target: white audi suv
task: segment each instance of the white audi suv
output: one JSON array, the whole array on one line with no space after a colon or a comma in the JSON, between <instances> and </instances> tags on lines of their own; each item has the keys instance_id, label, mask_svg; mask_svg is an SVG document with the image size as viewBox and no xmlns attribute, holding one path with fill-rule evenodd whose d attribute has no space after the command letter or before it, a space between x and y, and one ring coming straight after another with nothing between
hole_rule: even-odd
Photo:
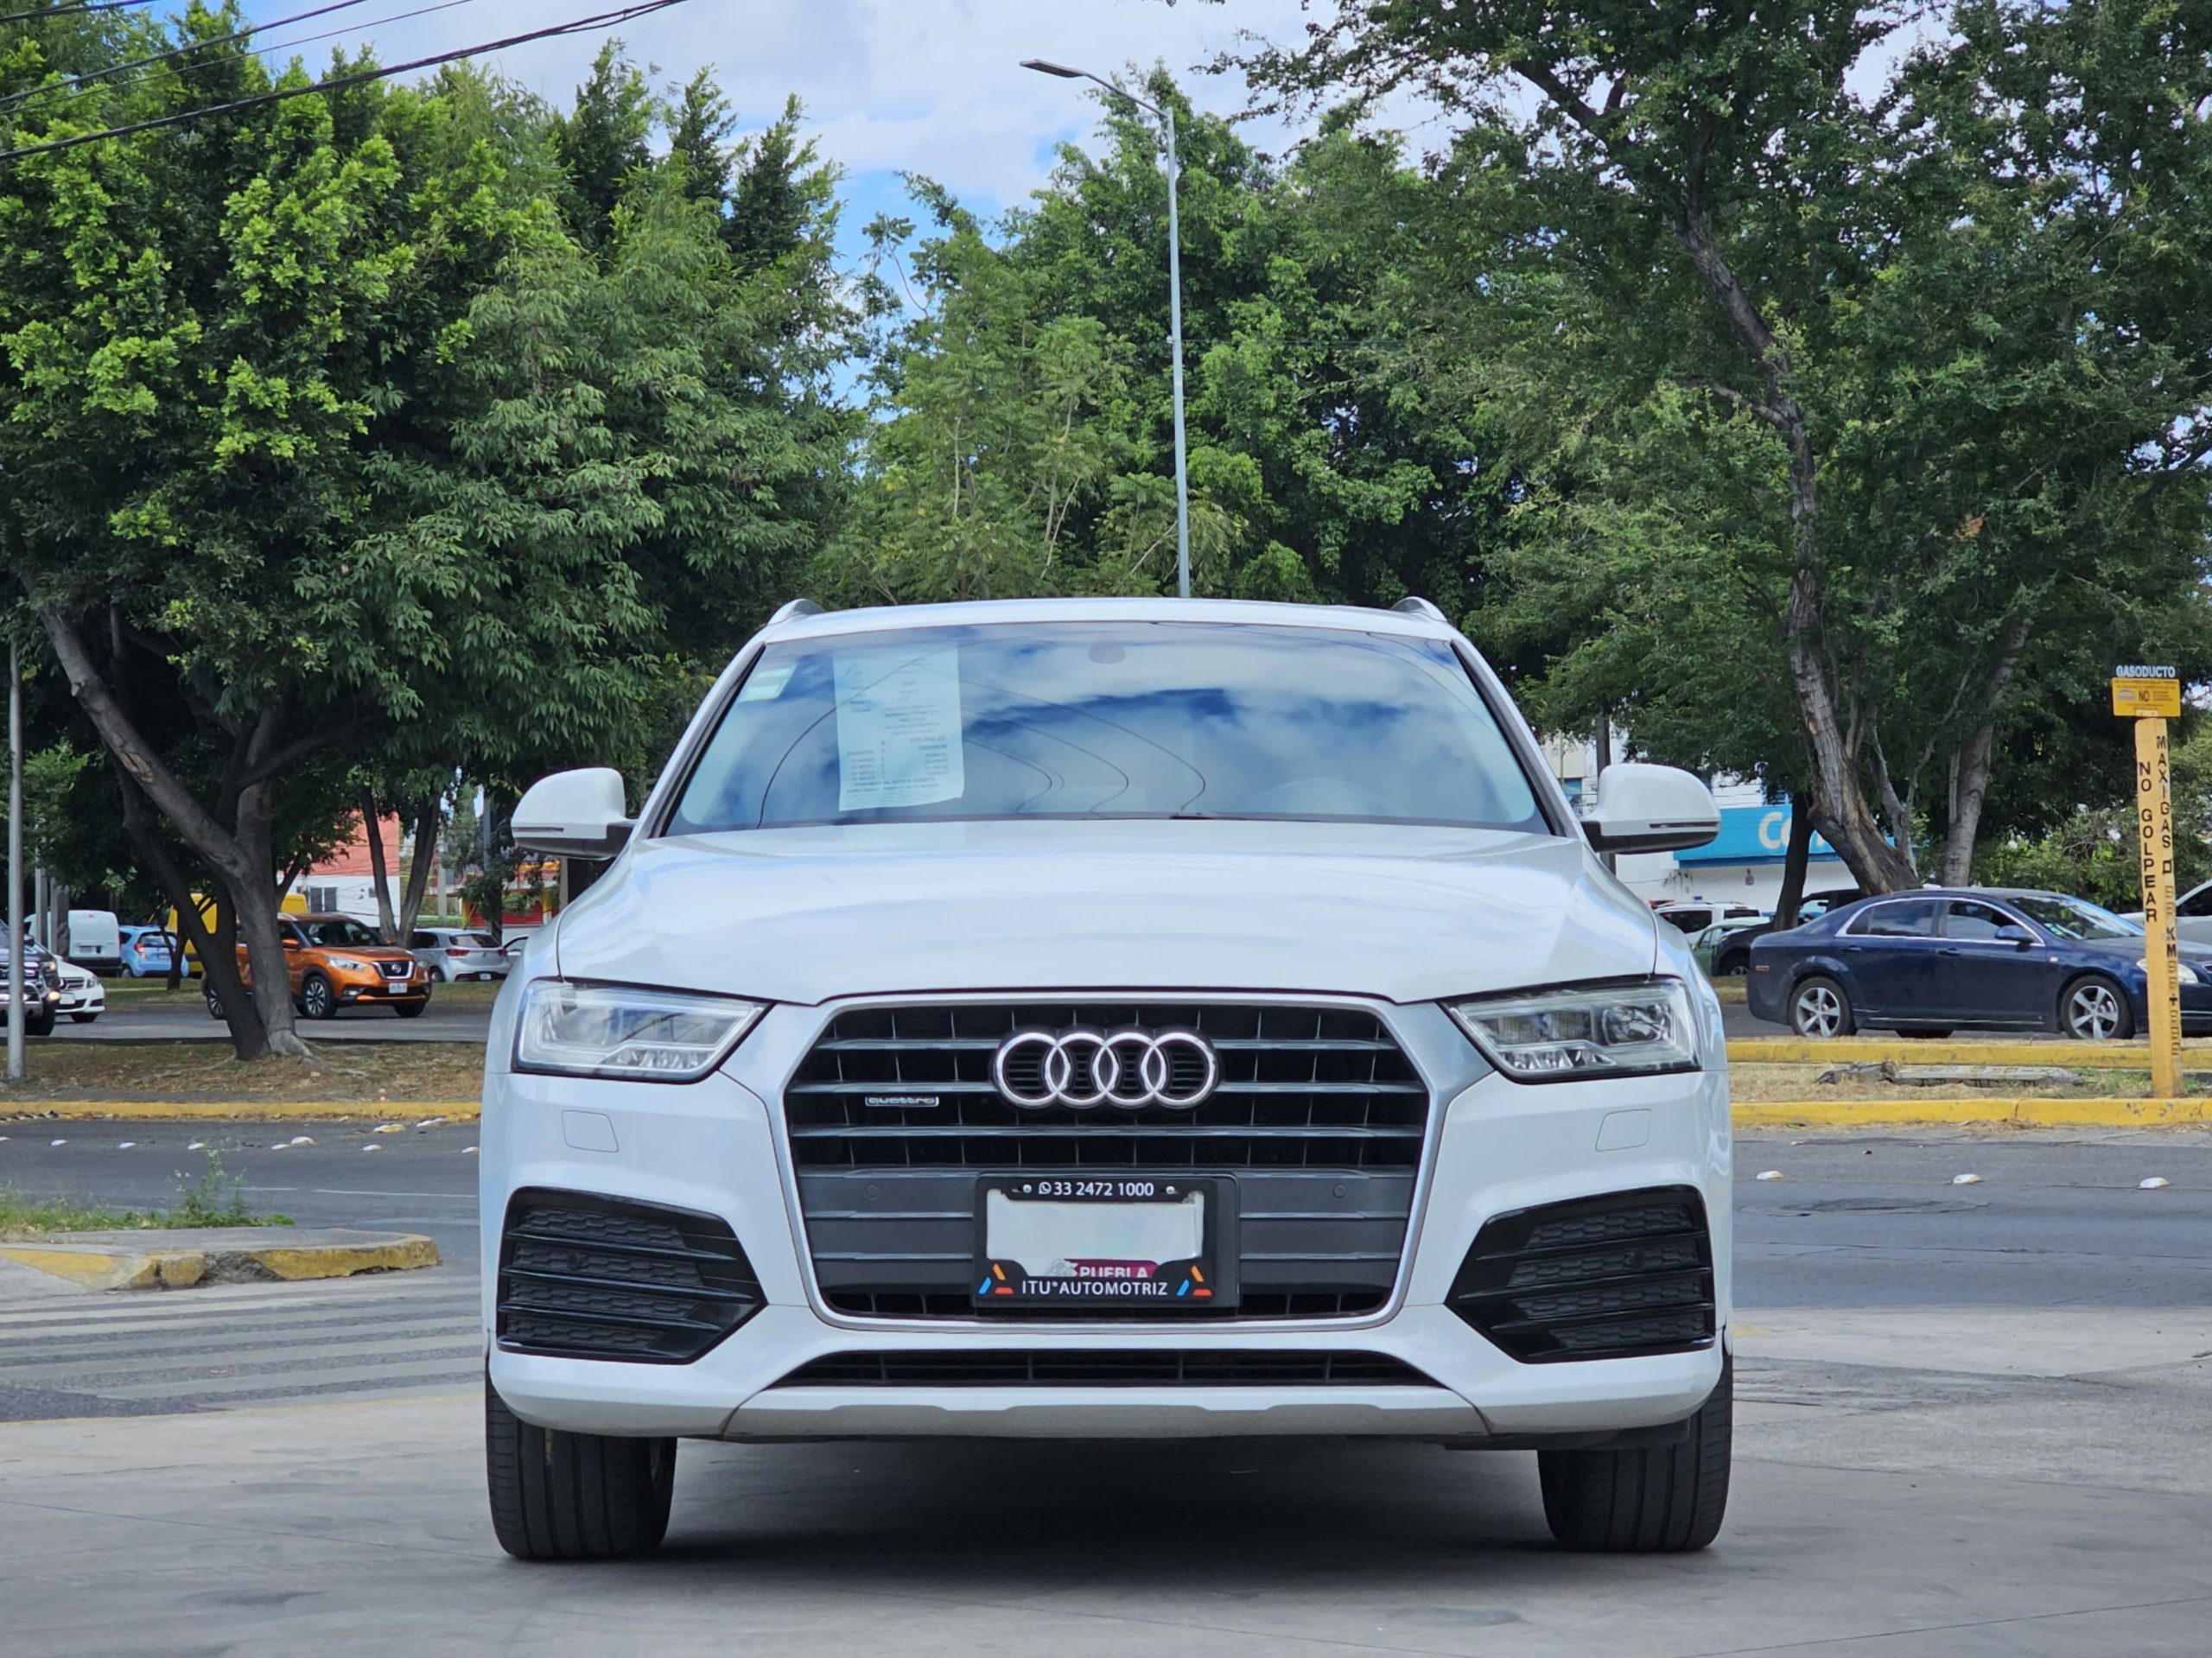
<instances>
[{"instance_id":1,"label":"white audi suv","mask_svg":"<svg viewBox=\"0 0 2212 1658\"><path fill-rule=\"evenodd\" d=\"M545 932L500 994L490 1032L481 1136L489 1491L499 1540L527 1559L635 1554L664 1534L678 1441L942 1437L1400 1436L1461 1448L1535 1450L1550 1528L1568 1547L1655 1551L1703 1547L1719 1529L1730 1471L1730 1122L1719 1007L1681 937L1614 880L1601 854L1700 844L1718 825L1711 794L1688 773L1622 763L1578 821L1496 676L1429 603L1389 609L1106 598L779 613L723 673L634 817L613 771L564 772L534 785L512 817L525 848L613 863Z\"/></svg>"}]
</instances>

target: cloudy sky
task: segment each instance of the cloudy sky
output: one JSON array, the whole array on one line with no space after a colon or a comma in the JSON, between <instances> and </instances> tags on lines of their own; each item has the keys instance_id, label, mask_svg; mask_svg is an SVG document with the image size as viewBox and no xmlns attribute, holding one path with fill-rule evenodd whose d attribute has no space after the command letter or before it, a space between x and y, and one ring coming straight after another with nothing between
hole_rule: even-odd
<instances>
[{"instance_id":1,"label":"cloudy sky","mask_svg":"<svg viewBox=\"0 0 2212 1658\"><path fill-rule=\"evenodd\" d=\"M1185 79L1200 106L1230 111L1243 101L1236 81L1191 72L1247 29L1287 42L1302 34L1300 0L689 0L619 30L637 60L656 67L661 81L684 79L709 63L748 126L772 118L790 92L800 96L823 152L849 172L847 239L875 212L904 201L897 175L906 170L934 177L986 214L1020 200L1045 179L1056 143L1088 133L1097 113L1085 86L1020 70L1020 60L1037 56L1106 73L1160 61ZM259 42L275 58L289 57L283 43L354 26L297 49L318 69L335 43L372 40L384 62L397 62L613 8L620 0L460 0L423 16L399 18L437 0L368 0L368 3L289 29L267 28ZM500 71L564 103L604 38L596 34L541 41L493 54ZM266 26L323 0L248 0L248 15ZM1254 132L1262 148L1280 149L1284 135L1280 129Z\"/></svg>"}]
</instances>

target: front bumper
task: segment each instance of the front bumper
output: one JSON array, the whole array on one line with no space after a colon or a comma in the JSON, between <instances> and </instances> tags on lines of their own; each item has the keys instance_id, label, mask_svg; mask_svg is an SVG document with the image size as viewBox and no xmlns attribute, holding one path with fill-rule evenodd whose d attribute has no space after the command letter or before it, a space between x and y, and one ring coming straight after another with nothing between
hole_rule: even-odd
<instances>
[{"instance_id":1,"label":"front bumper","mask_svg":"<svg viewBox=\"0 0 2212 1658\"><path fill-rule=\"evenodd\" d=\"M1459 1442L1522 1436L1600 1435L1664 1426L1694 1413L1719 1379L1729 1312L1729 1135L1726 1075L1713 1072L1529 1087L1489 1074L1446 1093L1434 1112L1431 1153L1394 1293L1366 1317L1207 1322L1006 1322L854 1317L828 1308L812 1280L776 1097L829 1011L774 1007L721 1072L688 1086L626 1083L508 1072L511 997L493 1023L480 1143L485 1259L498 1261L510 1196L525 1187L581 1191L707 1213L728 1220L757 1276L766 1306L689 1364L620 1363L502 1351L492 1341L498 1274L486 1271L483 1312L492 1383L518 1415L543 1426L592 1432L766 1439L860 1437L1161 1438L1263 1435L1391 1435ZM1711 1225L1718 1339L1707 1349L1625 1358L1528 1363L1514 1360L1452 1312L1446 1299L1476 1235L1492 1217L1569 1199L1656 1186L1697 1187ZM779 1386L810 1360L855 1353L1160 1349L1237 1349L1380 1355L1413 1368L1433 1386ZM1376 1005L1427 1076L1465 1076L1464 1039L1454 1030ZM1423 1055L1424 1042L1462 1044L1461 1049Z\"/></svg>"}]
</instances>

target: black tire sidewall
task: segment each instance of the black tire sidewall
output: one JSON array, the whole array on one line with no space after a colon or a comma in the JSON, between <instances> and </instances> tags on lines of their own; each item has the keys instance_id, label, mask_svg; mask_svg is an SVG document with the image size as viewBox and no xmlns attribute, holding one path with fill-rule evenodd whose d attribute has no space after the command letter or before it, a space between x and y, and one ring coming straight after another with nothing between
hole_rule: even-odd
<instances>
[{"instance_id":1,"label":"black tire sidewall","mask_svg":"<svg viewBox=\"0 0 2212 1658\"><path fill-rule=\"evenodd\" d=\"M303 979L302 988L302 1009L309 1018L325 1020L334 1017L338 1006L334 988L327 978L318 973L311 973ZM314 993L317 986L321 987L323 998L322 1010L319 1013L315 1011Z\"/></svg>"}]
</instances>

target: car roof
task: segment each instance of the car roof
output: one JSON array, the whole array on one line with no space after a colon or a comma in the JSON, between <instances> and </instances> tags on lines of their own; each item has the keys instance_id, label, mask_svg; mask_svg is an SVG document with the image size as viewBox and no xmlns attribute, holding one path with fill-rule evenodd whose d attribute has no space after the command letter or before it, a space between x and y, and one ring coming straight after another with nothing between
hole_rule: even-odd
<instances>
[{"instance_id":1,"label":"car roof","mask_svg":"<svg viewBox=\"0 0 2212 1658\"><path fill-rule=\"evenodd\" d=\"M1450 625L1417 611L1250 600L1158 598L1087 597L995 600L817 612L771 625L761 636L770 641L897 629L1033 623L1207 621L1218 624L1343 630L1446 640L1457 636Z\"/></svg>"}]
</instances>

